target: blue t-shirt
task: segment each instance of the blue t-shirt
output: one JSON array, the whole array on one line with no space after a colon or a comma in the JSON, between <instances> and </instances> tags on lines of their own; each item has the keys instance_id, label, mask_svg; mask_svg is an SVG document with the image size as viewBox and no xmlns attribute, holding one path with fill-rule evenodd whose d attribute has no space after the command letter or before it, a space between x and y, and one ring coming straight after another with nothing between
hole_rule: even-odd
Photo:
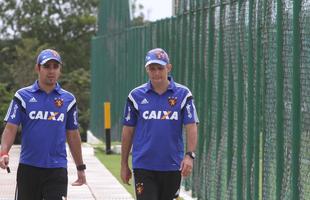
<instances>
[{"instance_id":1,"label":"blue t-shirt","mask_svg":"<svg viewBox=\"0 0 310 200\"><path fill-rule=\"evenodd\" d=\"M159 171L172 171L179 170L181 162L184 156L184 146L182 132L183 125L191 123L199 123L192 95L189 89L181 84L175 83L171 77L169 77L170 83L167 91L160 95L153 90L150 81L132 90L129 94L126 105L124 114L123 125L136 127L133 140L133 169L143 169Z\"/></svg>"},{"instance_id":2,"label":"blue t-shirt","mask_svg":"<svg viewBox=\"0 0 310 200\"><path fill-rule=\"evenodd\" d=\"M66 140L66 130L74 130L78 129L78 121L76 101L74 95L62 89L58 83L54 90L48 94L40 89L37 80L33 85L21 89L16 92L10 105L4 121L22 126L20 163L43 168L63 168L67 167Z\"/></svg>"}]
</instances>

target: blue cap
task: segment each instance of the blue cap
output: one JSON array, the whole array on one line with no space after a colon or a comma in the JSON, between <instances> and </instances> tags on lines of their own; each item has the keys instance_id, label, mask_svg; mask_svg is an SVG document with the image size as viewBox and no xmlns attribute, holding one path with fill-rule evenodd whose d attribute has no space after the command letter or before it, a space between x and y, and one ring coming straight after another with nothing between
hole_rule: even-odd
<instances>
[{"instance_id":1,"label":"blue cap","mask_svg":"<svg viewBox=\"0 0 310 200\"><path fill-rule=\"evenodd\" d=\"M37 58L37 64L42 65L44 65L47 61L52 60L54 60L61 64L62 64L61 58L58 52L54 50L50 49L46 49L42 51L41 51Z\"/></svg>"},{"instance_id":2,"label":"blue cap","mask_svg":"<svg viewBox=\"0 0 310 200\"><path fill-rule=\"evenodd\" d=\"M146 64L145 65L146 68L149 65L154 63L159 64L163 66L167 66L165 65L169 64L169 59L168 55L163 49L159 48L157 48L150 50L147 54L145 60Z\"/></svg>"}]
</instances>

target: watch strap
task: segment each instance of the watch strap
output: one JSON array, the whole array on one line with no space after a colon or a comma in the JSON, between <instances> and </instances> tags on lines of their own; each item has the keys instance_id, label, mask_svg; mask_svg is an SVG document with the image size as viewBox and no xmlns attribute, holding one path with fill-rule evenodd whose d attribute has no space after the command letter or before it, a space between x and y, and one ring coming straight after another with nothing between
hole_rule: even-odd
<instances>
[{"instance_id":1,"label":"watch strap","mask_svg":"<svg viewBox=\"0 0 310 200\"><path fill-rule=\"evenodd\" d=\"M184 154L190 156L190 158L195 159L195 153L193 152L186 152L186 154Z\"/></svg>"},{"instance_id":2,"label":"watch strap","mask_svg":"<svg viewBox=\"0 0 310 200\"><path fill-rule=\"evenodd\" d=\"M82 171L86 169L86 165L84 164L80 164L82 165L79 165L76 167L78 171Z\"/></svg>"}]
</instances>

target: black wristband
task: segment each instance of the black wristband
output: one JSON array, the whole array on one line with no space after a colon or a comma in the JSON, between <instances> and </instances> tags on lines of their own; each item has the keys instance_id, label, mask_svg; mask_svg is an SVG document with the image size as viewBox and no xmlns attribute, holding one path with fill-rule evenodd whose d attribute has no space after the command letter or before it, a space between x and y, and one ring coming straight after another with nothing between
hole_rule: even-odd
<instances>
[{"instance_id":1,"label":"black wristband","mask_svg":"<svg viewBox=\"0 0 310 200\"><path fill-rule=\"evenodd\" d=\"M82 171L86 169L86 165L84 164L80 164L82 165L79 165L76 167L78 171Z\"/></svg>"}]
</instances>

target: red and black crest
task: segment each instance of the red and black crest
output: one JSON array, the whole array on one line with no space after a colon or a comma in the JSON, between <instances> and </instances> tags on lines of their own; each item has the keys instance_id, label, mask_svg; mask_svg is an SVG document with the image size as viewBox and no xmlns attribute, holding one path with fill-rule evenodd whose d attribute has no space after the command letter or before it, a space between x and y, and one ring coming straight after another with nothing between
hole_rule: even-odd
<instances>
[{"instance_id":1,"label":"red and black crest","mask_svg":"<svg viewBox=\"0 0 310 200\"><path fill-rule=\"evenodd\" d=\"M56 98L55 97L54 102L57 108L58 107L59 108L63 105L64 101L64 100L60 98Z\"/></svg>"},{"instance_id":2,"label":"red and black crest","mask_svg":"<svg viewBox=\"0 0 310 200\"><path fill-rule=\"evenodd\" d=\"M136 191L137 195L141 195L143 193L144 189L143 183L137 183L136 186Z\"/></svg>"},{"instance_id":3,"label":"red and black crest","mask_svg":"<svg viewBox=\"0 0 310 200\"><path fill-rule=\"evenodd\" d=\"M169 105L172 107L176 105L177 103L177 97L169 97L168 100Z\"/></svg>"},{"instance_id":4,"label":"red and black crest","mask_svg":"<svg viewBox=\"0 0 310 200\"><path fill-rule=\"evenodd\" d=\"M166 59L166 57L165 53L161 50L162 51L157 51L156 53L156 57L161 60Z\"/></svg>"}]
</instances>

